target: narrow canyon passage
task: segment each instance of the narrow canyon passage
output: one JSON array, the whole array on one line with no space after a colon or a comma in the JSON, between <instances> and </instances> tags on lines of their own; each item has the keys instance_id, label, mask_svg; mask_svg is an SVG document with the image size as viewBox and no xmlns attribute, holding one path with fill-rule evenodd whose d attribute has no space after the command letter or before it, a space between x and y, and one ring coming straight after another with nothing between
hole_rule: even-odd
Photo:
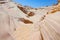
<instances>
[{"instance_id":1,"label":"narrow canyon passage","mask_svg":"<svg viewBox=\"0 0 60 40\"><path fill-rule=\"evenodd\" d=\"M9 3L0 4L0 40L60 40L60 17L59 19L60 15L60 4L54 6L41 8L36 10L37 9L32 8L34 9L30 8L26 8L17 4L13 2L7 2ZM19 6L19 7L18 8L18 6ZM21 11L21 9L22 9L22 10Z\"/></svg>"}]
</instances>

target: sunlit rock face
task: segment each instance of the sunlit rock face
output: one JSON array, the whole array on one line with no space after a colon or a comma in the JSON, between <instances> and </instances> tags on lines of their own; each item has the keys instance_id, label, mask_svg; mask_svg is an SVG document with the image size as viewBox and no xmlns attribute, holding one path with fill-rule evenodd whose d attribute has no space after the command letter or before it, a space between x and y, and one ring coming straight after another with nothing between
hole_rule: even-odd
<instances>
[{"instance_id":1,"label":"sunlit rock face","mask_svg":"<svg viewBox=\"0 0 60 40\"><path fill-rule=\"evenodd\" d=\"M59 19L60 15L60 4L53 6L44 7L40 8L32 8L25 6L27 7L23 7L22 5L17 4L13 2L7 2L9 3L0 4L0 40L60 40L60 17Z\"/></svg>"}]
</instances>

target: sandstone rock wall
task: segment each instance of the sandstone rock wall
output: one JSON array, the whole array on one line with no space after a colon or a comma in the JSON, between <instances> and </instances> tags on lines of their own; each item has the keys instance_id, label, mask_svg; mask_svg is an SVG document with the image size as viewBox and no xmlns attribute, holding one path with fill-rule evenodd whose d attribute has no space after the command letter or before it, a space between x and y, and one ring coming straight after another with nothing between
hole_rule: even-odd
<instances>
[{"instance_id":1,"label":"sandstone rock wall","mask_svg":"<svg viewBox=\"0 0 60 40\"><path fill-rule=\"evenodd\" d=\"M28 9L24 9L26 8L21 6L19 6L13 2L7 2L9 3L1 4L0 7L0 40L60 40L60 4L54 6L50 6L37 9L35 9L31 8L31 9L26 7Z\"/></svg>"}]
</instances>

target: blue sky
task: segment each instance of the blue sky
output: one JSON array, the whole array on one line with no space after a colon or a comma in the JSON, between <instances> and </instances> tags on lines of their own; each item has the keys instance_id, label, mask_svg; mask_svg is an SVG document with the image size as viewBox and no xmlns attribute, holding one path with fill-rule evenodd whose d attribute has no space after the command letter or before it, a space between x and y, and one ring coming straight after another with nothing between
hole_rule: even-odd
<instances>
[{"instance_id":1,"label":"blue sky","mask_svg":"<svg viewBox=\"0 0 60 40\"><path fill-rule=\"evenodd\" d=\"M35 8L45 6L50 6L57 3L57 0L13 0L14 2L22 4L23 6L27 5L25 6L30 6Z\"/></svg>"}]
</instances>

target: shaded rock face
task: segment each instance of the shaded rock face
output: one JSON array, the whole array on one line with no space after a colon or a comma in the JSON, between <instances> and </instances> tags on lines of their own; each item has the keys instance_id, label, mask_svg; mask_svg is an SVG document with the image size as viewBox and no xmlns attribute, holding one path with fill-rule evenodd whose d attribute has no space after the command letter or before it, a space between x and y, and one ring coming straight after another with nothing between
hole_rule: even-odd
<instances>
[{"instance_id":1,"label":"shaded rock face","mask_svg":"<svg viewBox=\"0 0 60 40\"><path fill-rule=\"evenodd\" d=\"M7 2L5 2L0 2L0 4L3 4Z\"/></svg>"},{"instance_id":2,"label":"shaded rock face","mask_svg":"<svg viewBox=\"0 0 60 40\"><path fill-rule=\"evenodd\" d=\"M18 6L17 5L18 8L26 14L27 14L27 10L26 12L25 8Z\"/></svg>"},{"instance_id":3,"label":"shaded rock face","mask_svg":"<svg viewBox=\"0 0 60 40\"><path fill-rule=\"evenodd\" d=\"M57 1L60 3L60 0Z\"/></svg>"},{"instance_id":4,"label":"shaded rock face","mask_svg":"<svg viewBox=\"0 0 60 40\"><path fill-rule=\"evenodd\" d=\"M3 2L7 0L0 0L0 4L4 4L6 2Z\"/></svg>"},{"instance_id":5,"label":"shaded rock face","mask_svg":"<svg viewBox=\"0 0 60 40\"><path fill-rule=\"evenodd\" d=\"M30 12L29 14L28 12L28 17L34 16L36 14L34 12Z\"/></svg>"},{"instance_id":6,"label":"shaded rock face","mask_svg":"<svg viewBox=\"0 0 60 40\"><path fill-rule=\"evenodd\" d=\"M26 24L33 24L33 22L23 18L19 18L18 22L19 21L21 21Z\"/></svg>"}]
</instances>

